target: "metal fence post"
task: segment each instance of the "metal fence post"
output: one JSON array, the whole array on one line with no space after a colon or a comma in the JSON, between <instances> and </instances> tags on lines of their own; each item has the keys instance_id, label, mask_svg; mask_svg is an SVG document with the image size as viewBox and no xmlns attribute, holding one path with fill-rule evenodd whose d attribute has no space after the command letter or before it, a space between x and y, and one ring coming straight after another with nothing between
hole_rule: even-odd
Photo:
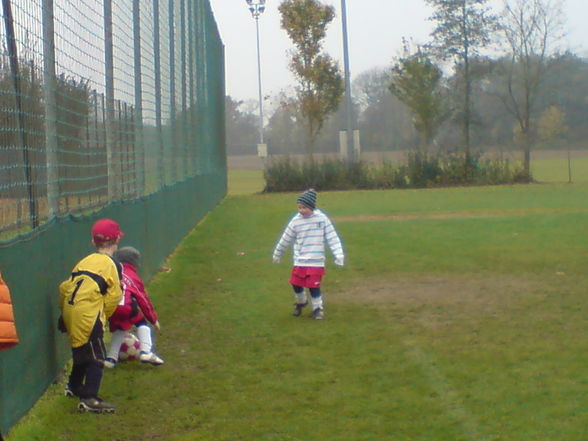
<instances>
[{"instance_id":1,"label":"metal fence post","mask_svg":"<svg viewBox=\"0 0 588 441\"><path fill-rule=\"evenodd\" d=\"M159 182L160 186L164 186L166 184L165 175L163 142L162 123L162 108L161 85L161 66L160 41L159 0L153 0L153 21L154 33L153 37L154 59L154 71L155 93L155 111L159 153L158 163L159 177Z\"/></svg>"},{"instance_id":2,"label":"metal fence post","mask_svg":"<svg viewBox=\"0 0 588 441\"><path fill-rule=\"evenodd\" d=\"M181 70L181 103L182 107L181 114L181 149L182 169L183 179L186 179L188 175L188 160L187 133L188 127L186 122L187 120L187 109L186 60L186 25L185 14L186 10L185 3L186 0L180 0L180 26L181 34L180 38Z\"/></svg>"},{"instance_id":3,"label":"metal fence post","mask_svg":"<svg viewBox=\"0 0 588 441\"><path fill-rule=\"evenodd\" d=\"M4 18L6 34L6 42L9 55L12 80L15 98L17 128L20 146L22 149L25 180L29 205L29 215L33 229L38 227L39 223L35 196L33 187L31 166L29 155L29 148L27 144L26 138L21 97L20 76L18 66L18 58L12 11L10 0L2 0L2 4L4 12Z\"/></svg>"},{"instance_id":4,"label":"metal fence post","mask_svg":"<svg viewBox=\"0 0 588 441\"><path fill-rule=\"evenodd\" d=\"M177 182L178 178L177 168L178 168L177 154L176 131L176 100L175 77L176 73L175 64L175 44L174 21L174 0L168 0L168 18L169 52L170 56L169 58L170 90L170 111L169 128L171 131L171 138L172 144L169 150L171 153L171 178L173 183Z\"/></svg>"},{"instance_id":5,"label":"metal fence post","mask_svg":"<svg viewBox=\"0 0 588 441\"><path fill-rule=\"evenodd\" d=\"M195 43L194 12L193 0L188 0L188 33L189 37L188 42L188 56L189 70L188 77L189 99L189 116L187 120L188 132L188 146L189 144L188 158L191 168L190 172L193 177L196 173L195 151L196 147L194 131L196 130L195 119L195 109L194 90L195 86L194 79L194 65L195 59L194 55Z\"/></svg>"},{"instance_id":6,"label":"metal fence post","mask_svg":"<svg viewBox=\"0 0 588 441\"><path fill-rule=\"evenodd\" d=\"M106 129L107 133L106 140L108 180L108 195L110 203L119 199L118 180L115 164L116 163L115 152L114 116L114 72L113 49L112 1L113 0L104 0L104 44L105 66L105 87L106 109Z\"/></svg>"},{"instance_id":7,"label":"metal fence post","mask_svg":"<svg viewBox=\"0 0 588 441\"><path fill-rule=\"evenodd\" d=\"M54 9L53 0L43 0L42 5L43 15L42 19L43 27L43 56L44 68L43 73L44 77L43 86L44 90L45 126L45 150L46 156L47 180L48 218L51 219L58 215L58 208L59 188L58 153L56 94L55 52L54 31Z\"/></svg>"},{"instance_id":8,"label":"metal fence post","mask_svg":"<svg viewBox=\"0 0 588 441\"><path fill-rule=\"evenodd\" d=\"M204 159L206 155L207 143L206 132L204 129L207 125L205 109L206 103L206 91L205 87L206 83L205 75L206 75L205 67L206 63L205 56L206 56L205 43L206 28L204 19L205 17L203 2L198 2L198 22L199 28L197 32L198 45L197 94L198 105L197 106L198 111L197 114L199 131L198 134L199 145L198 160L198 169L202 172L205 168Z\"/></svg>"},{"instance_id":9,"label":"metal fence post","mask_svg":"<svg viewBox=\"0 0 588 441\"><path fill-rule=\"evenodd\" d=\"M134 126L135 132L135 142L134 146L135 152L135 157L140 164L141 169L137 171L137 188L135 195L143 195L145 190L145 149L143 131L142 83L141 54L141 31L140 8L140 0L133 0L133 30L134 52L134 76L135 98L135 115L134 113L135 122Z\"/></svg>"}]
</instances>

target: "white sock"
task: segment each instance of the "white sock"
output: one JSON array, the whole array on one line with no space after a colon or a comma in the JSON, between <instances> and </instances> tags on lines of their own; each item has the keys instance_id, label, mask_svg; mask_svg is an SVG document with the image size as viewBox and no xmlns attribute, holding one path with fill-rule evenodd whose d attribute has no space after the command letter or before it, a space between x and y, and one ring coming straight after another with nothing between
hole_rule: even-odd
<instances>
[{"instance_id":1,"label":"white sock","mask_svg":"<svg viewBox=\"0 0 588 441\"><path fill-rule=\"evenodd\" d=\"M300 293L295 293L296 299L296 303L301 304L302 304L306 303L307 299L306 293L304 290Z\"/></svg>"},{"instance_id":2,"label":"white sock","mask_svg":"<svg viewBox=\"0 0 588 441\"><path fill-rule=\"evenodd\" d=\"M323 309L323 301L322 296L318 296L320 297L311 297L312 308L314 312L317 308Z\"/></svg>"},{"instance_id":3,"label":"white sock","mask_svg":"<svg viewBox=\"0 0 588 441\"><path fill-rule=\"evenodd\" d=\"M120 347L124 339L124 337L127 331L119 330L115 330L112 334L111 342L107 356L107 358L111 358L118 362L118 356L120 349Z\"/></svg>"},{"instance_id":4,"label":"white sock","mask_svg":"<svg viewBox=\"0 0 588 441\"><path fill-rule=\"evenodd\" d=\"M152 348L152 343L151 330L148 325L137 326L137 336L139 340L140 344L140 351L143 352L150 353Z\"/></svg>"}]
</instances>

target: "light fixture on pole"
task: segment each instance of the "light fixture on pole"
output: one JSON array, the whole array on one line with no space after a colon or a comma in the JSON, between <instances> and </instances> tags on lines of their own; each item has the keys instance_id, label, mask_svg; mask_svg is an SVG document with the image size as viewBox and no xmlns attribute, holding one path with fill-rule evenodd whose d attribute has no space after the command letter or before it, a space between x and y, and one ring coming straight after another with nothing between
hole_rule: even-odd
<instances>
[{"instance_id":1,"label":"light fixture on pole","mask_svg":"<svg viewBox=\"0 0 588 441\"><path fill-rule=\"evenodd\" d=\"M257 61L258 73L258 82L259 104L259 131L260 145L264 145L263 126L263 108L262 85L261 74L260 51L259 22L259 17L265 10L265 6L266 0L246 0L249 10L256 22Z\"/></svg>"}]
</instances>

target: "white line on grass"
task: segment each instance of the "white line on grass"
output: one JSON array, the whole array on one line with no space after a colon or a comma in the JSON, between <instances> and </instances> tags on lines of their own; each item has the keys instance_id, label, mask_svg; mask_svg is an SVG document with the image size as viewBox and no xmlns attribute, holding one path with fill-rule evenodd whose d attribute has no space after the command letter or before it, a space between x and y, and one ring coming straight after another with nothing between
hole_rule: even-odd
<instances>
[{"instance_id":1,"label":"white line on grass","mask_svg":"<svg viewBox=\"0 0 588 441\"><path fill-rule=\"evenodd\" d=\"M430 384L438 395L444 406L447 414L461 424L467 437L473 441L480 441L489 439L483 433L474 417L466 408L463 401L458 393L445 376L432 356L421 349L415 341L406 339L404 343L408 350L408 354L413 361L421 367Z\"/></svg>"}]
</instances>

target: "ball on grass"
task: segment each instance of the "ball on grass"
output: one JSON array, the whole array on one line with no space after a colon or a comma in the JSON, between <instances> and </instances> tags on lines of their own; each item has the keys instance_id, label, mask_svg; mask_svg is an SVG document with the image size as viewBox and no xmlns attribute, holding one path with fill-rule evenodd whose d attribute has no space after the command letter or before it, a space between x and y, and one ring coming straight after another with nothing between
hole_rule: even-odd
<instances>
[{"instance_id":1,"label":"ball on grass","mask_svg":"<svg viewBox=\"0 0 588 441\"><path fill-rule=\"evenodd\" d=\"M140 343L138 339L135 335L131 333L124 334L125 335L119 351L119 361L126 361L135 360L139 358L140 352Z\"/></svg>"}]
</instances>

